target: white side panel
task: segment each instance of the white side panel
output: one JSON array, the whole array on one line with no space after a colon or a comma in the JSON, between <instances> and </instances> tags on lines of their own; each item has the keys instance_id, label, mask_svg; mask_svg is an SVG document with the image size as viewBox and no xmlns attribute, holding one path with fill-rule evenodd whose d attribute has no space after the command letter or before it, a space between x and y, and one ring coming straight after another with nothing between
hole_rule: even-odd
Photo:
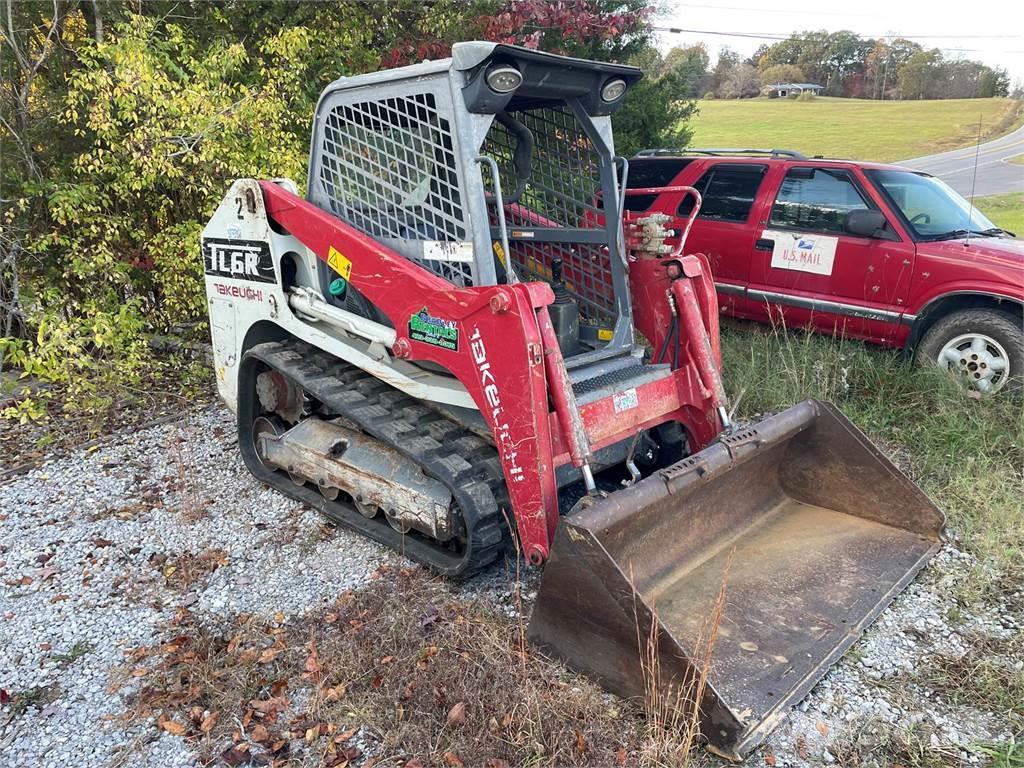
<instances>
[{"instance_id":1,"label":"white side panel","mask_svg":"<svg viewBox=\"0 0 1024 768\"><path fill-rule=\"evenodd\" d=\"M416 398L466 408L477 408L470 396L457 380L426 371L412 364L392 358L383 344L374 344L321 321L294 314L281 287L280 263L283 256L290 254L296 265L296 283L319 295L316 274L317 257L292 236L275 233L269 227L258 182L249 178L235 182L202 233L206 291L211 318L210 323L219 395L233 411L237 410L237 387L238 367L249 328L261 321L272 322L298 338L358 367Z\"/></svg>"}]
</instances>

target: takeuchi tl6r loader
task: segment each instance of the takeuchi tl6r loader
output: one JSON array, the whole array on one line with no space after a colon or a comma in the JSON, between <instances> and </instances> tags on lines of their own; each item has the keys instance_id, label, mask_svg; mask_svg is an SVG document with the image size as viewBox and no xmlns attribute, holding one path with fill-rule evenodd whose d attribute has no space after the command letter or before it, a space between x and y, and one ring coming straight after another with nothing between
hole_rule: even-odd
<instances>
[{"instance_id":1,"label":"takeuchi tl6r loader","mask_svg":"<svg viewBox=\"0 0 1024 768\"><path fill-rule=\"evenodd\" d=\"M237 180L203 232L202 245L219 393L237 414L240 452L257 479L444 575L470 577L510 551L546 569L528 630L533 641L623 697L645 695L644 643L654 637L664 691L686 690L700 670L694 651L726 580L726 600L700 706L702 734L717 751L739 758L758 744L940 547L944 518L939 509L832 406L809 400L751 426L732 425L720 374L717 298L706 257L683 252L688 221L623 213L628 162L614 151L611 118L642 74L632 67L573 59L500 44L471 42L454 45L452 58L337 80L324 91L315 114L305 199L290 180Z\"/></svg>"}]
</instances>

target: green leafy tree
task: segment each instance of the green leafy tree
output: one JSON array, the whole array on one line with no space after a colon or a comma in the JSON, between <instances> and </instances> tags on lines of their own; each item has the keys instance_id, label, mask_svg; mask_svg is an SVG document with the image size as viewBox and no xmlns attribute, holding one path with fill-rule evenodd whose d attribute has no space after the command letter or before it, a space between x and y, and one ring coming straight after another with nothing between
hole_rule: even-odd
<instances>
[{"instance_id":1,"label":"green leafy tree","mask_svg":"<svg viewBox=\"0 0 1024 768\"><path fill-rule=\"evenodd\" d=\"M762 84L766 86L781 83L796 83L807 82L803 72L799 67L789 64L777 64L765 67L760 72L760 77Z\"/></svg>"},{"instance_id":2,"label":"green leafy tree","mask_svg":"<svg viewBox=\"0 0 1024 768\"><path fill-rule=\"evenodd\" d=\"M910 99L923 99L929 97L938 74L938 67L942 58L941 53L937 48L929 51L923 51L913 54L905 64L899 69L898 76L899 89L903 98Z\"/></svg>"},{"instance_id":3,"label":"green leafy tree","mask_svg":"<svg viewBox=\"0 0 1024 768\"><path fill-rule=\"evenodd\" d=\"M643 0L573 0L556 4L531 0L393 0L383 3L350 0L334 3L165 0L129 4L107 0L0 4L4 49L0 61L0 187L0 367L11 365L53 383L67 406L101 413L121 394L174 365L152 354L148 338L185 325L202 334L205 312L198 233L234 178L288 176L304 184L311 115L323 86L339 76L447 54L454 40L481 37L605 60L630 61L649 48L651 6ZM685 120L692 112L682 68L644 80L615 119L621 152L645 145L686 140ZM15 415L38 417L38 402L26 398Z\"/></svg>"},{"instance_id":4,"label":"green leafy tree","mask_svg":"<svg viewBox=\"0 0 1024 768\"><path fill-rule=\"evenodd\" d=\"M657 51L653 47L637 54L631 62L649 73L632 88L623 107L612 117L617 153L628 156L642 149L660 147L685 147L693 133L687 122L697 113L696 101L684 97L690 86L690 72L684 67L666 68Z\"/></svg>"},{"instance_id":5,"label":"green leafy tree","mask_svg":"<svg viewBox=\"0 0 1024 768\"><path fill-rule=\"evenodd\" d=\"M674 47L665 55L658 76L663 77L671 73L678 77L678 82L682 84L682 91L677 95L692 98L702 94L702 86L707 75L710 61L706 46L702 44L698 44L687 47Z\"/></svg>"}]
</instances>

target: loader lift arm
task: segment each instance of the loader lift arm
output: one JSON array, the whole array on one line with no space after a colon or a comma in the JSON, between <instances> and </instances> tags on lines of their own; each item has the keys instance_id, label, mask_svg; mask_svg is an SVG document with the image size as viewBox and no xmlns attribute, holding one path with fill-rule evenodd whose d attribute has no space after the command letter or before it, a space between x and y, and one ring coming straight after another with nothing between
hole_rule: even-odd
<instances>
[{"instance_id":1,"label":"loader lift arm","mask_svg":"<svg viewBox=\"0 0 1024 768\"><path fill-rule=\"evenodd\" d=\"M719 430L707 417L700 374L690 365L637 387L625 406L613 395L577 406L556 344L544 335L546 307L555 299L548 285L539 281L459 289L274 182L264 180L261 184L268 216L328 264L336 253L351 264L349 282L388 317L397 335L391 350L396 357L442 365L464 385L495 435L522 550L531 564L546 562L559 518L558 496L554 481L554 468L568 462L581 465L590 451L600 449L671 420L684 424L694 449L707 444ZM455 322L458 341L456 349L446 349L416 339L409 331L409 319L425 308L434 316ZM548 409L548 393L561 388L561 396L552 395L553 408Z\"/></svg>"}]
</instances>

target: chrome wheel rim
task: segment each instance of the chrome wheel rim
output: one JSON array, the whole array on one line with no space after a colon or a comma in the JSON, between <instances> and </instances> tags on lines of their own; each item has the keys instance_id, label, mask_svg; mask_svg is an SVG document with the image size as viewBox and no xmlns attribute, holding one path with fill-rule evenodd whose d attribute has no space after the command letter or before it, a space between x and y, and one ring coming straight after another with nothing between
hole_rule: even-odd
<instances>
[{"instance_id":1,"label":"chrome wheel rim","mask_svg":"<svg viewBox=\"0 0 1024 768\"><path fill-rule=\"evenodd\" d=\"M940 351L936 361L939 366L955 373L970 388L978 391L983 394L992 394L1000 390L1009 378L1009 355L1000 343L988 335L977 333L970 333L957 336L949 340Z\"/></svg>"}]
</instances>

